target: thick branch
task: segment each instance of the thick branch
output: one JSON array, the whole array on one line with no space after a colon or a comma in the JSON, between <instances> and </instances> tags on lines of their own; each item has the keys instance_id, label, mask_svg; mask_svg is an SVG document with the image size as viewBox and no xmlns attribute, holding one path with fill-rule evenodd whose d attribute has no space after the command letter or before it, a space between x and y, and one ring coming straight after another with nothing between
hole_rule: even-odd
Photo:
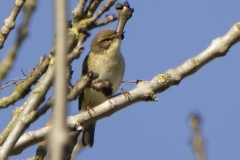
<instances>
[{"instance_id":1,"label":"thick branch","mask_svg":"<svg viewBox=\"0 0 240 160\"><path fill-rule=\"evenodd\" d=\"M137 85L133 90L129 91L130 96L126 97L126 95L120 95L105 101L105 102L95 107L93 112L90 109L91 117L88 111L83 112L77 115L68 117L67 122L68 126L73 130L80 130L86 125L102 118L109 116L118 111L134 103L141 101L156 101L157 99L155 95L156 93L160 93L162 92L171 86L178 84L184 78L194 73L203 66L215 58L225 55L232 45L240 41L240 22L232 27L223 37L215 39L208 48L198 55L192 59L188 60L178 67L174 69L169 70L164 74L160 74L158 75L148 82L146 81L139 81ZM43 130L46 131L41 136L45 135L47 131ZM23 139L21 138L18 140L20 141ZM39 139L40 137L36 137Z\"/></svg>"},{"instance_id":2,"label":"thick branch","mask_svg":"<svg viewBox=\"0 0 240 160\"><path fill-rule=\"evenodd\" d=\"M54 0L55 16L55 28L57 36L56 37L56 63L55 80L54 85L55 83L55 96L54 107L52 112L52 116L54 123L51 131L48 137L48 145L50 149L50 155L51 159L54 159L59 160L66 156L67 150L66 152L65 147L67 143L67 131L65 119L66 119L66 108L67 100L66 102L67 88L66 70L67 64L66 58L67 52L67 34L66 29L67 31L66 20L66 1L62 1Z\"/></svg>"},{"instance_id":3,"label":"thick branch","mask_svg":"<svg viewBox=\"0 0 240 160\"><path fill-rule=\"evenodd\" d=\"M85 125L102 118L109 116L119 110L131 104L135 103L139 101L150 100L156 100L155 93L160 93L168 88L173 85L179 84L182 79L194 73L203 66L215 58L220 57L225 55L232 45L240 41L240 22L232 27L223 37L215 39L208 48L201 53L195 57L188 60L178 67L177 68L168 70L165 74L158 75L148 82L144 81L140 81L136 87L128 93L132 96L129 97L130 100L126 99L125 96L119 96L115 98L106 101L100 105L95 107L94 110L96 112L91 112L91 117L88 112L84 112L79 115L79 125L83 124ZM72 124L71 128L72 127L77 124Z\"/></svg>"},{"instance_id":4,"label":"thick branch","mask_svg":"<svg viewBox=\"0 0 240 160\"><path fill-rule=\"evenodd\" d=\"M189 59L177 68L168 70L165 74L165 76L170 76L170 82L167 83L172 86L172 83L177 84L184 78L191 75L197 71L206 64L216 58L221 57L226 55L226 54L233 45L240 41L240 22L237 22L223 37L219 37L213 40L209 47L207 48L202 52L196 56L192 58ZM161 88L157 89L159 90L160 89L161 91Z\"/></svg>"}]
</instances>

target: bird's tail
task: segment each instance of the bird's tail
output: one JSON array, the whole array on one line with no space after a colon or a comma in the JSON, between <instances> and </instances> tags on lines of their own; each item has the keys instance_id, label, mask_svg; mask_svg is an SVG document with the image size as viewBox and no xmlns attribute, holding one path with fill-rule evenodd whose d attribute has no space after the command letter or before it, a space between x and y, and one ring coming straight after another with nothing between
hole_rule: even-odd
<instances>
[{"instance_id":1,"label":"bird's tail","mask_svg":"<svg viewBox=\"0 0 240 160\"><path fill-rule=\"evenodd\" d=\"M82 145L84 146L89 145L87 146L92 147L94 143L94 134L96 122L89 124L88 126L84 127L84 129L82 137Z\"/></svg>"}]
</instances>

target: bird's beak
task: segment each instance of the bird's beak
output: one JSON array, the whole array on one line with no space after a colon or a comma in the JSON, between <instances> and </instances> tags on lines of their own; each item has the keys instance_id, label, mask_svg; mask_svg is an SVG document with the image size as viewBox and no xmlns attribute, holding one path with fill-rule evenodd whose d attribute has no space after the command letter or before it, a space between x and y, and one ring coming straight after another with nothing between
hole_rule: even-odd
<instances>
[{"instance_id":1,"label":"bird's beak","mask_svg":"<svg viewBox=\"0 0 240 160\"><path fill-rule=\"evenodd\" d=\"M118 38L121 38L122 41L124 38L124 34L125 32L123 30L122 32L118 32L117 35Z\"/></svg>"}]
</instances>

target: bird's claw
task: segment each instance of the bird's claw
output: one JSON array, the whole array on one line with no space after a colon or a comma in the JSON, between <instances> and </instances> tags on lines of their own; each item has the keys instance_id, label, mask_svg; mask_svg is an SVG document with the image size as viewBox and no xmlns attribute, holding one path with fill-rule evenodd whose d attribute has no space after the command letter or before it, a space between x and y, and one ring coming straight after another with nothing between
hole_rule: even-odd
<instances>
[{"instance_id":1,"label":"bird's claw","mask_svg":"<svg viewBox=\"0 0 240 160\"><path fill-rule=\"evenodd\" d=\"M87 111L90 117L92 118L93 117L90 111L92 110L94 112L96 111L92 108L88 106L87 107Z\"/></svg>"},{"instance_id":2,"label":"bird's claw","mask_svg":"<svg viewBox=\"0 0 240 160\"><path fill-rule=\"evenodd\" d=\"M130 95L129 91L125 90L126 89L121 88L121 95L122 93L125 97L126 100L127 98L130 102L131 98L131 93Z\"/></svg>"}]
</instances>

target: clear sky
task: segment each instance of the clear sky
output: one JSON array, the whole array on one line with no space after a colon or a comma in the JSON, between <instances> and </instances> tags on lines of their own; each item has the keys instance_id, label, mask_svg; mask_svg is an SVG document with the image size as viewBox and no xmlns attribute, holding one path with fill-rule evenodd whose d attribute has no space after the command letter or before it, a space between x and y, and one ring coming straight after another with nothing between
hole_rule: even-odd
<instances>
[{"instance_id":1,"label":"clear sky","mask_svg":"<svg viewBox=\"0 0 240 160\"><path fill-rule=\"evenodd\" d=\"M188 121L190 114L196 112L202 116L203 122L202 130L206 146L207 159L215 160L240 159L239 149L240 145L240 100L239 96L240 68L239 58L240 44L238 43L230 49L226 56L212 61L193 75L181 81L179 85L170 88L158 95L158 102L140 102L120 111L105 119L98 121L95 134L95 143L92 149L86 148L78 155L78 159L91 160L99 159L108 160L136 159L140 160L153 159L174 160L178 159L185 160L192 160L196 158L190 146L191 132ZM132 19L127 23L125 37L122 44L121 49L126 61L126 68L124 80L134 80L139 79L150 80L156 75L178 66L188 59L195 56L209 46L212 40L223 35L236 23L240 21L240 0L196 1L189 0L183 1L174 0L168 1L139 1L129 0L130 5L135 9ZM22 77L21 68L26 73L38 63L40 56L47 55L51 47L54 27L51 1L39 1L30 25L29 35L20 50L11 73L5 79L2 85L9 80ZM116 22L108 25L92 31L92 35L84 45L85 50L82 56L73 62L73 84L80 77L81 65L83 59L88 52L90 43L94 35L100 30L109 28L116 29ZM16 107L21 106L26 98L7 108L0 111L1 122L0 131L6 126L10 119L12 110ZM16 36L16 29L19 25L22 18L22 13L17 17L16 28L10 34L3 48L0 52L0 59L4 58ZM8 16L15 0L0 1L0 19L1 23ZM28 130L34 130L43 127L51 112L46 115L30 126ZM25 159L35 155L36 145L21 154L10 159ZM77 100L68 105L70 115L78 114ZM9 95L13 90L13 86L1 91L0 98ZM69 19L77 0L69 0ZM135 86L122 83L121 87L130 90ZM116 13L115 9L111 9L108 13Z\"/></svg>"}]
</instances>

